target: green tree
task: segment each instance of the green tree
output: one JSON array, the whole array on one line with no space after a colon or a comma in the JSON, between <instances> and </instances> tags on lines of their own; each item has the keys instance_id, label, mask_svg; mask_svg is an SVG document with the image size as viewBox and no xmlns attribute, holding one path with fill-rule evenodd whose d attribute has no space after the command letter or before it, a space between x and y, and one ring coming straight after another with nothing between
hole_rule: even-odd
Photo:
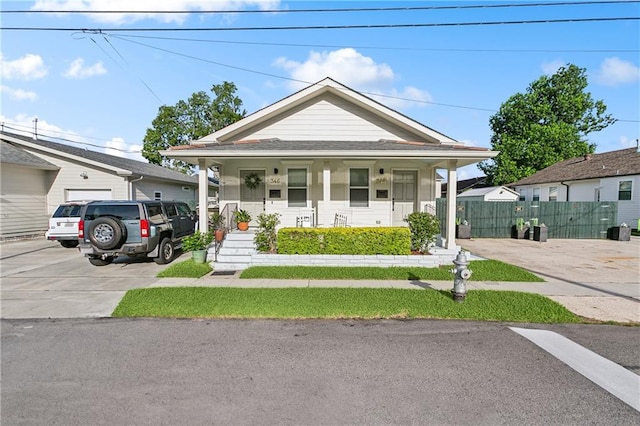
<instances>
[{"instance_id":1,"label":"green tree","mask_svg":"<svg viewBox=\"0 0 640 426\"><path fill-rule=\"evenodd\" d=\"M241 119L246 115L246 111L242 108L242 100L235 95L237 89L234 83L224 82L219 85L213 85L211 91L216 95L213 99L204 91L195 92L186 101L181 100L174 106L163 105L159 109L158 114L152 122L152 127L147 129L144 139L142 154L150 163L164 166L190 174L193 173L193 166L182 161L165 158L158 151L165 150L172 146L184 145L193 140L199 139Z\"/></svg>"},{"instance_id":2,"label":"green tree","mask_svg":"<svg viewBox=\"0 0 640 426\"><path fill-rule=\"evenodd\" d=\"M491 138L491 149L500 152L494 159L483 161L478 166L487 176L491 185L501 185L515 182L560 161L594 152L596 145L589 143L586 137L589 133L602 130L616 121L611 115L605 114L606 106L602 100L594 101L590 93L585 91L588 84L585 69L569 64L550 76L543 76L531 83L524 94L518 93L510 97L490 119L490 124L493 134Z\"/></svg>"}]
</instances>

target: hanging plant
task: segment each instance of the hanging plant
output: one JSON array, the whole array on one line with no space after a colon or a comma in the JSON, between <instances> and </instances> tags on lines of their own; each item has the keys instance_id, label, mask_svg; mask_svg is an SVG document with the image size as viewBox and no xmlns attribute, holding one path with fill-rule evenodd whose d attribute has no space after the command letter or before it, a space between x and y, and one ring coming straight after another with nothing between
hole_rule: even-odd
<instances>
[{"instance_id":1,"label":"hanging plant","mask_svg":"<svg viewBox=\"0 0 640 426\"><path fill-rule=\"evenodd\" d=\"M245 185L250 189L254 189L258 187L258 186L262 181L260 177L255 173L251 173L246 175L245 174L244 181Z\"/></svg>"}]
</instances>

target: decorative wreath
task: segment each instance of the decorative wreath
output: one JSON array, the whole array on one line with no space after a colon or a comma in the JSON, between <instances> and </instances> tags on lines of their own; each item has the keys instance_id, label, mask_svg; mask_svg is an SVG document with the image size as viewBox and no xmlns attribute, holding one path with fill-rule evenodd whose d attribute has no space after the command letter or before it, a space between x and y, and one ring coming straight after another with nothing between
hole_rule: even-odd
<instances>
[{"instance_id":1,"label":"decorative wreath","mask_svg":"<svg viewBox=\"0 0 640 426\"><path fill-rule=\"evenodd\" d=\"M246 186L250 189L254 189L258 187L258 186L262 181L260 177L255 173L250 173L244 177L244 182Z\"/></svg>"}]
</instances>

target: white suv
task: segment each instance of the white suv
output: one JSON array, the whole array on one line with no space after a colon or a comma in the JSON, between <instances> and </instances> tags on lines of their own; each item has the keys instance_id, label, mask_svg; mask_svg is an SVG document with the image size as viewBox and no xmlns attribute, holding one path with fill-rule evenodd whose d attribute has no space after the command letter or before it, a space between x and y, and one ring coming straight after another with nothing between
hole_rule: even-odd
<instances>
[{"instance_id":1,"label":"white suv","mask_svg":"<svg viewBox=\"0 0 640 426\"><path fill-rule=\"evenodd\" d=\"M62 246L66 248L72 248L78 246L78 223L80 219L80 214L81 208L88 202L84 201L71 201L59 205L49 220L49 226L45 234L46 239L55 241L59 241Z\"/></svg>"}]
</instances>

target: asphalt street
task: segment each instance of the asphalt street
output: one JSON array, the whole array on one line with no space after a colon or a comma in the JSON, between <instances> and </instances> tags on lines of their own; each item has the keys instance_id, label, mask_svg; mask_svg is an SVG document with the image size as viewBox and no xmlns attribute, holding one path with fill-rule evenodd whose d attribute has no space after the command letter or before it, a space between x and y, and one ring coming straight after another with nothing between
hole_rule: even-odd
<instances>
[{"instance_id":1,"label":"asphalt street","mask_svg":"<svg viewBox=\"0 0 640 426\"><path fill-rule=\"evenodd\" d=\"M511 425L522 424L571 425L637 425L640 421L640 413L508 327L541 328L537 325L426 320L406 321L286 321L107 319L62 320L2 320L2 424L129 425L165 424L284 425L404 424ZM637 328L601 325L543 326L557 332L631 370L638 371Z\"/></svg>"}]
</instances>

